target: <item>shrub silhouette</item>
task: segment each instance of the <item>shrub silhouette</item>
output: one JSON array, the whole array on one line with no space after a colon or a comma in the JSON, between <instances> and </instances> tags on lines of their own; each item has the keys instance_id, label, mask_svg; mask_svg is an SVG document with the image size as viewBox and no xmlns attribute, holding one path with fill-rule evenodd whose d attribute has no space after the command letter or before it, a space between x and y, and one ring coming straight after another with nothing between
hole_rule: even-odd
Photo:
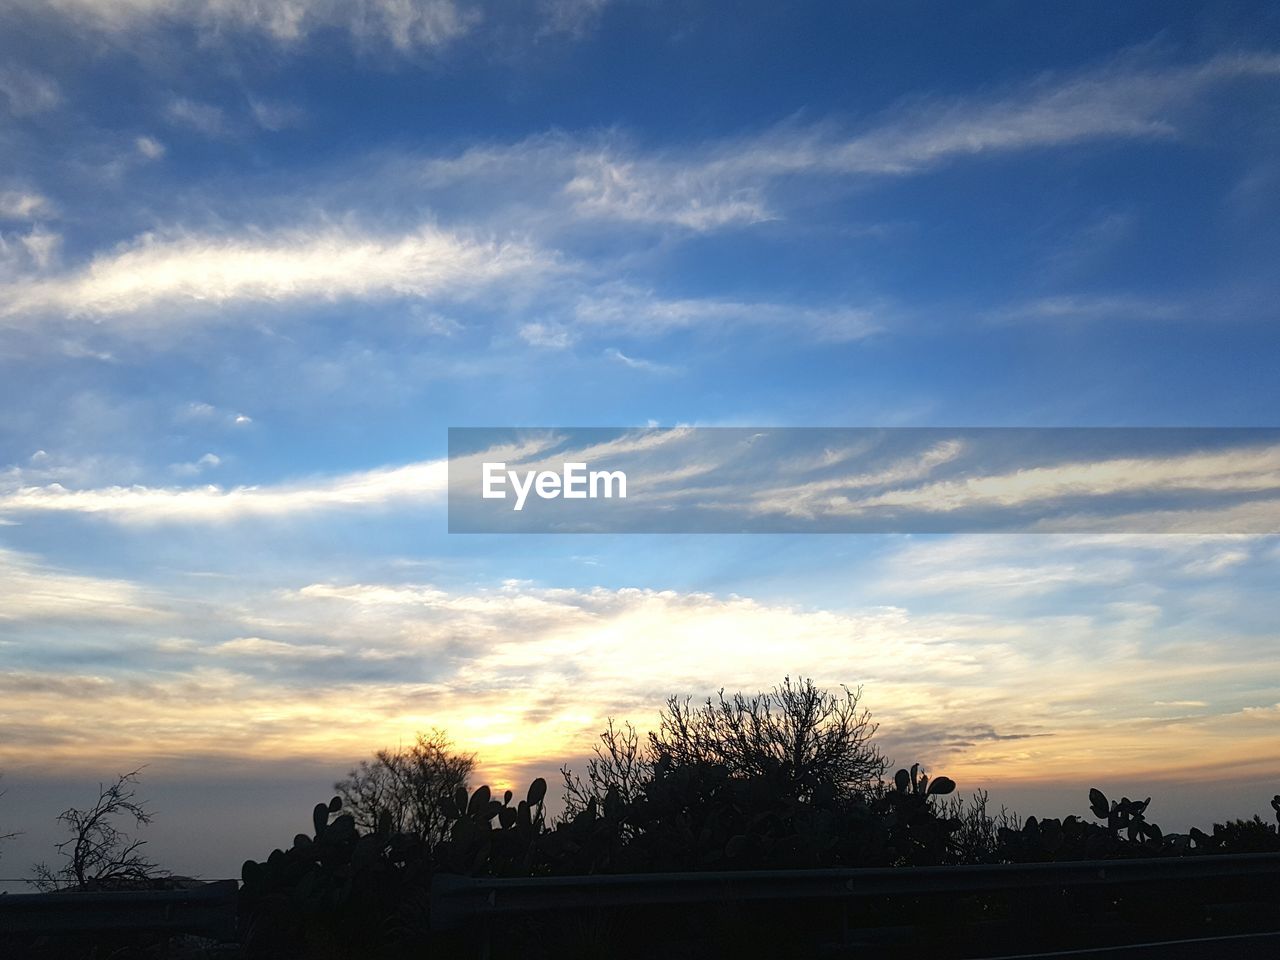
<instances>
[{"instance_id":1,"label":"shrub silhouette","mask_svg":"<svg viewBox=\"0 0 1280 960\"><path fill-rule=\"evenodd\" d=\"M1146 818L1152 800L1110 799L1098 789L1088 791L1090 819L1072 816L1061 819L988 814L986 793L959 801L951 778L926 774L917 764L883 780L884 759L869 741L875 728L853 692L837 698L789 679L768 695L724 697L693 709L687 700L669 699L657 733L643 741L632 726L609 723L582 780L565 767L566 811L555 823L546 817L546 780L535 778L523 797L455 784L432 800L441 829L404 829L408 822L383 805L374 824L364 809L350 810L340 795L313 810L313 835L299 834L289 848L244 864L241 899L244 936L248 956L373 957L421 953L427 945L443 943L428 920L430 880L437 873L500 877L838 867L903 867L966 863L1027 862L1280 851L1278 828L1257 818L1214 825L1213 833L1168 834ZM1172 900L1134 894L1122 902L1145 921L1171 908ZM1280 795L1271 803L1280 820Z\"/></svg>"},{"instance_id":2,"label":"shrub silhouette","mask_svg":"<svg viewBox=\"0 0 1280 960\"><path fill-rule=\"evenodd\" d=\"M372 761L363 761L333 786L342 801L344 813L352 815L357 827L366 832L376 832L384 816L390 816L392 832L415 834L431 844L445 839L450 823L446 802L458 788L465 789L475 766L475 755L455 753L451 743L441 730L433 730L431 734L418 733L414 744L406 748L379 750Z\"/></svg>"},{"instance_id":3,"label":"shrub silhouette","mask_svg":"<svg viewBox=\"0 0 1280 960\"><path fill-rule=\"evenodd\" d=\"M877 728L868 711L860 705L861 688L836 694L817 688L809 678L794 683L789 677L770 691L749 696L739 692L728 698L723 691L696 708L689 698L670 697L660 715L657 729L649 734L648 760L655 763L664 755L676 766L700 764L724 765L735 776L761 779L773 785L780 793L798 799L810 799L829 790L842 799L866 795L878 786L889 764L872 741Z\"/></svg>"},{"instance_id":4,"label":"shrub silhouette","mask_svg":"<svg viewBox=\"0 0 1280 960\"><path fill-rule=\"evenodd\" d=\"M1280 851L1276 826L1256 818L1215 825L1212 836L1194 829L1186 836L1165 833L1145 818L1150 801L1110 800L1097 789L1089 794L1093 822L1073 816L1062 819L986 815L983 793L967 805L949 798L956 786L948 777L927 777L918 766L900 770L874 794L851 799L827 790L801 800L767 777L740 777L723 764L678 764L661 757L637 796L625 800L618 790L551 825L545 815L546 782L539 777L518 802L511 790L496 798L487 786L458 790L442 804L450 820L448 838L431 846L416 834L392 831L389 816L373 831L362 832L337 796L313 810L314 835L298 834L289 850L274 850L265 862L246 861L242 875L242 936L248 957L347 957L418 956L433 943L446 951L457 946L429 928L429 883L435 873L504 877L646 872L872 866L920 866L967 862L1027 862ZM1176 904L1167 894L1134 890L1113 902L1142 923L1163 923Z\"/></svg>"}]
</instances>

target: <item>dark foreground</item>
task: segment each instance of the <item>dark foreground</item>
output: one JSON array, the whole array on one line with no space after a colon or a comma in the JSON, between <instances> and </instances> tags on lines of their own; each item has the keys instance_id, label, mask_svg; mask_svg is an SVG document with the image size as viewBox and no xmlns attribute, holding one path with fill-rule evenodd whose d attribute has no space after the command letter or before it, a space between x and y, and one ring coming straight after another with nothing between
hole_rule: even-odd
<instances>
[{"instance_id":1,"label":"dark foreground","mask_svg":"<svg viewBox=\"0 0 1280 960\"><path fill-rule=\"evenodd\" d=\"M920 956L964 958L1066 956L1112 958L1280 957L1280 853L1188 858L912 868L756 871L501 879L437 875L426 900L401 918L403 929L391 954L406 957L671 957L789 957ZM57 960L87 958L362 957L359 943L335 936L323 921L297 939L273 944L253 937L237 884L225 881L176 890L38 894L0 897L0 957Z\"/></svg>"}]
</instances>

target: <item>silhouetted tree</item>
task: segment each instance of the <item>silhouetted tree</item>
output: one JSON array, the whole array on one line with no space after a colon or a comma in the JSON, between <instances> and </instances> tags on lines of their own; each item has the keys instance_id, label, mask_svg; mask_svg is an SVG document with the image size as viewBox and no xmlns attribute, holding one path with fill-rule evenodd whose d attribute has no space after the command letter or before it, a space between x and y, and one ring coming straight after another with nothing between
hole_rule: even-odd
<instances>
[{"instance_id":1,"label":"silhouetted tree","mask_svg":"<svg viewBox=\"0 0 1280 960\"><path fill-rule=\"evenodd\" d=\"M989 796L987 790L979 789L967 799L954 794L937 803L936 812L941 819L954 821L958 826L951 836L953 858L956 862L970 864L998 862L1000 851L1000 830L1019 831L1023 828L1021 818L1003 806L994 814L989 811Z\"/></svg>"},{"instance_id":2,"label":"silhouetted tree","mask_svg":"<svg viewBox=\"0 0 1280 960\"><path fill-rule=\"evenodd\" d=\"M342 809L353 816L357 827L366 832L377 831L384 814L390 818L391 829L397 833L412 833L433 844L446 838L452 809L452 797L459 788L466 789L475 765L475 755L453 752L453 745L439 729L429 734L419 733L413 746L378 751L372 761L363 761L333 786L342 800Z\"/></svg>"},{"instance_id":3,"label":"silhouetted tree","mask_svg":"<svg viewBox=\"0 0 1280 960\"><path fill-rule=\"evenodd\" d=\"M123 885L162 877L168 875L140 852L146 841L136 839L114 822L121 818L132 818L136 827L152 823L152 815L137 798L136 784L141 772L136 770L119 776L111 785L99 784L99 796L92 806L85 809L69 808L56 818L71 831L71 838L54 846L67 862L56 870L43 863L35 865L37 887L46 891L71 886Z\"/></svg>"},{"instance_id":4,"label":"silhouetted tree","mask_svg":"<svg viewBox=\"0 0 1280 960\"><path fill-rule=\"evenodd\" d=\"M750 696L739 693L727 698L722 689L716 701L708 698L702 706L693 706L689 698L670 697L660 716L659 728L648 735L651 757L667 756L674 765L715 764L726 766L735 775L764 778L787 794L801 799L832 790L837 798L867 795L880 785L888 763L871 740L878 726L860 704L861 690L842 687L840 695L824 691L807 679L795 683L788 677L773 690Z\"/></svg>"},{"instance_id":5,"label":"silhouetted tree","mask_svg":"<svg viewBox=\"0 0 1280 960\"><path fill-rule=\"evenodd\" d=\"M12 839L19 835L15 832L11 832L7 833L0 833L0 842ZM0 798L3 798L5 791L0 791Z\"/></svg>"},{"instance_id":6,"label":"silhouetted tree","mask_svg":"<svg viewBox=\"0 0 1280 960\"><path fill-rule=\"evenodd\" d=\"M647 743L643 743L634 726L629 721L619 728L613 718L609 718L607 727L599 736L599 742L593 746L593 755L587 762L585 781L566 765L560 769L564 782L564 819L571 819L588 807L593 800L602 808L606 797L612 794L625 803L638 799L653 775L653 765L651 753Z\"/></svg>"}]
</instances>

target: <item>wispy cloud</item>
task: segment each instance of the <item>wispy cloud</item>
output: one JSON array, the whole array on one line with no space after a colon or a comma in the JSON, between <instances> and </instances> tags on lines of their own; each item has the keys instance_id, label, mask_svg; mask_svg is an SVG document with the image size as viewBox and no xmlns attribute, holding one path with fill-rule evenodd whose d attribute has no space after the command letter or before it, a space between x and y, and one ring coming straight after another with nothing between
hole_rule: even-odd
<instances>
[{"instance_id":1,"label":"wispy cloud","mask_svg":"<svg viewBox=\"0 0 1280 960\"><path fill-rule=\"evenodd\" d=\"M984 506L1017 507L1025 504L1074 497L1102 498L1120 494L1147 493L1166 491L1226 492L1256 493L1280 490L1280 447L1264 447L1255 449L1237 449L1222 453L1194 453L1165 457L1119 457L1111 459L1073 462L1043 467L1031 467L1013 472L939 481L908 490L897 490L847 502L847 508L854 511L877 507L911 507L928 511L946 512Z\"/></svg>"},{"instance_id":2,"label":"wispy cloud","mask_svg":"<svg viewBox=\"0 0 1280 960\"><path fill-rule=\"evenodd\" d=\"M21 117L45 112L58 106L62 101L61 91L56 79L13 65L0 68L0 100L11 115Z\"/></svg>"},{"instance_id":3,"label":"wispy cloud","mask_svg":"<svg viewBox=\"0 0 1280 960\"><path fill-rule=\"evenodd\" d=\"M401 52L439 49L466 34L481 18L476 8L449 0L217 0L211 4L194 0L130 0L124 3L102 0L24 0L31 5L60 12L82 29L92 28L122 34L176 22L190 23L208 37L231 31L255 32L282 44L298 43L325 29L345 30L355 43L386 46Z\"/></svg>"},{"instance_id":4,"label":"wispy cloud","mask_svg":"<svg viewBox=\"0 0 1280 960\"><path fill-rule=\"evenodd\" d=\"M1032 322L1162 321L1174 321L1202 315L1189 309L1186 304L1127 296L1095 296L1063 295L1036 299L1003 308L987 315L988 320L999 323Z\"/></svg>"},{"instance_id":5,"label":"wispy cloud","mask_svg":"<svg viewBox=\"0 0 1280 960\"><path fill-rule=\"evenodd\" d=\"M615 348L606 348L605 356L631 369L656 374L667 374L675 372L675 368L668 365L658 363L642 358L630 356Z\"/></svg>"},{"instance_id":6,"label":"wispy cloud","mask_svg":"<svg viewBox=\"0 0 1280 960\"><path fill-rule=\"evenodd\" d=\"M607 284L580 297L575 304L573 315L581 332L604 331L641 336L661 335L673 330L730 327L749 327L786 334L803 333L807 338L821 341L844 342L863 339L882 329L884 318L892 312L890 307L835 306L825 307L754 301L739 301L717 298L665 298L651 291L625 285Z\"/></svg>"},{"instance_id":7,"label":"wispy cloud","mask_svg":"<svg viewBox=\"0 0 1280 960\"><path fill-rule=\"evenodd\" d=\"M429 226L401 235L384 236L349 228L322 225L312 229L270 232L247 231L234 235L147 235L108 254L99 255L85 267L55 276L13 281L0 287L0 318L22 318L56 312L82 317L133 314L155 307L229 306L237 302L289 302L402 296L419 297L447 293L464 295L489 283L515 275L537 273L551 268L552 260L526 243L476 240Z\"/></svg>"},{"instance_id":8,"label":"wispy cloud","mask_svg":"<svg viewBox=\"0 0 1280 960\"><path fill-rule=\"evenodd\" d=\"M5 585L4 599L0 606L0 621L33 621L37 620L150 621L165 616L148 597L147 592L137 585L124 580L87 576L49 566L33 556L0 547L0 579Z\"/></svg>"},{"instance_id":9,"label":"wispy cloud","mask_svg":"<svg viewBox=\"0 0 1280 960\"><path fill-rule=\"evenodd\" d=\"M787 123L765 131L659 151L638 149L616 132L584 138L563 135L537 136L511 145L474 147L452 158L435 158L420 166L423 183L520 182L526 188L540 180L553 201L558 191L578 218L672 225L702 232L782 217L784 179L797 177L888 178L918 175L962 159L1110 140L1171 140L1180 136L1188 108L1228 83L1251 80L1271 81L1280 76L1280 54L1227 54L1191 66L1158 66L1131 58L1071 76L1045 75L1019 87L961 99L919 95L893 105L861 131L850 133L838 119L816 124Z\"/></svg>"},{"instance_id":10,"label":"wispy cloud","mask_svg":"<svg viewBox=\"0 0 1280 960\"><path fill-rule=\"evenodd\" d=\"M126 523L193 522L222 522L251 517L284 516L326 509L375 508L389 504L438 503L446 493L446 465L441 461L429 461L295 483L225 488L217 486L185 487L119 486L73 490L58 484L16 487L0 493L0 514L65 512L99 516ZM211 465L202 459L201 466Z\"/></svg>"},{"instance_id":11,"label":"wispy cloud","mask_svg":"<svg viewBox=\"0 0 1280 960\"><path fill-rule=\"evenodd\" d=\"M656 224L672 224L701 231L738 223L771 219L758 187L729 181L712 165L671 165L602 153L594 155L583 153L574 158L574 175L563 187L577 215L586 218L598 218Z\"/></svg>"},{"instance_id":12,"label":"wispy cloud","mask_svg":"<svg viewBox=\"0 0 1280 960\"><path fill-rule=\"evenodd\" d=\"M138 153L147 160L158 160L163 158L166 152L165 146L158 140L150 136L140 136L135 139L135 147Z\"/></svg>"},{"instance_id":13,"label":"wispy cloud","mask_svg":"<svg viewBox=\"0 0 1280 960\"><path fill-rule=\"evenodd\" d=\"M218 137L227 135L230 130L225 112L218 106L193 100L189 98L179 97L170 101L165 112L166 118L173 124L187 127L209 137Z\"/></svg>"},{"instance_id":14,"label":"wispy cloud","mask_svg":"<svg viewBox=\"0 0 1280 960\"><path fill-rule=\"evenodd\" d=\"M0 219L27 221L39 216L46 215L52 212L52 206L48 198L37 192L31 191L10 190L0 192Z\"/></svg>"}]
</instances>

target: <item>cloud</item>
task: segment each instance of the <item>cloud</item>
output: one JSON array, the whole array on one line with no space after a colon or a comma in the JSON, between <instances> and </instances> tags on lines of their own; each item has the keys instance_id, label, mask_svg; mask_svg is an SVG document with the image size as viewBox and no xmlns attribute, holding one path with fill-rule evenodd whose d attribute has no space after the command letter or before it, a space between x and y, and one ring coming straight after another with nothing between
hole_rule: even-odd
<instances>
[{"instance_id":1,"label":"cloud","mask_svg":"<svg viewBox=\"0 0 1280 960\"><path fill-rule=\"evenodd\" d=\"M150 136L140 136L135 139L135 147L139 154L148 160L155 160L162 159L166 152L165 146L158 140Z\"/></svg>"},{"instance_id":2,"label":"cloud","mask_svg":"<svg viewBox=\"0 0 1280 960\"><path fill-rule=\"evenodd\" d=\"M36 225L28 233L18 238L31 261L37 270L44 271L53 265L58 257L62 242L62 235Z\"/></svg>"},{"instance_id":3,"label":"cloud","mask_svg":"<svg viewBox=\"0 0 1280 960\"><path fill-rule=\"evenodd\" d=\"M254 120L261 128L271 131L278 131L300 125L304 120L305 114L302 108L290 103L250 97L249 105Z\"/></svg>"},{"instance_id":4,"label":"cloud","mask_svg":"<svg viewBox=\"0 0 1280 960\"><path fill-rule=\"evenodd\" d=\"M0 605L0 622L27 622L53 620L81 620L115 622L149 621L165 617L164 613L153 605L142 588L124 580L100 578L73 573L48 566L32 556L0 547L0 579L5 585L4 601Z\"/></svg>"},{"instance_id":5,"label":"cloud","mask_svg":"<svg viewBox=\"0 0 1280 960\"><path fill-rule=\"evenodd\" d=\"M203 401L191 401L175 409L173 416L176 421L182 423L203 423L234 427L243 427L252 424L252 418L246 414L233 410L223 409Z\"/></svg>"},{"instance_id":6,"label":"cloud","mask_svg":"<svg viewBox=\"0 0 1280 960\"><path fill-rule=\"evenodd\" d=\"M258 637L238 637L215 645L208 650L209 654L215 656L230 656L256 658L313 659L324 659L341 655L341 650L325 645L291 643L265 639Z\"/></svg>"},{"instance_id":7,"label":"cloud","mask_svg":"<svg viewBox=\"0 0 1280 960\"><path fill-rule=\"evenodd\" d=\"M1115 320L1134 321L1171 321L1203 316L1202 312L1191 313L1185 304L1127 296L1092 296L1064 295L1041 298L1013 305L988 315L988 319L995 322L1058 322L1067 321L1090 322Z\"/></svg>"},{"instance_id":8,"label":"cloud","mask_svg":"<svg viewBox=\"0 0 1280 960\"><path fill-rule=\"evenodd\" d=\"M480 19L478 11L449 0L212 0L126 0L27 0L33 6L62 13L80 29L95 29L130 37L145 29L182 21L194 25L207 40L235 30L262 35L281 45L300 44L318 32L333 29L345 31L354 43L369 46L388 46L402 53L438 50L468 33Z\"/></svg>"},{"instance_id":9,"label":"cloud","mask_svg":"<svg viewBox=\"0 0 1280 960\"><path fill-rule=\"evenodd\" d=\"M170 472L177 476L188 477L193 477L209 469L215 468L221 465L222 461L216 454L206 453L196 460L191 462L171 464Z\"/></svg>"},{"instance_id":10,"label":"cloud","mask_svg":"<svg viewBox=\"0 0 1280 960\"><path fill-rule=\"evenodd\" d=\"M749 326L786 334L801 332L818 341L847 342L866 338L881 329L882 317L890 312L886 306L872 308L849 306L823 307L754 301L739 301L717 298L664 298L650 291L619 284L607 284L580 297L574 306L574 317L581 332L604 331L642 336L660 335L679 329L716 328L728 326Z\"/></svg>"},{"instance_id":11,"label":"cloud","mask_svg":"<svg viewBox=\"0 0 1280 960\"><path fill-rule=\"evenodd\" d=\"M47 198L36 192L11 190L0 192L0 219L28 221L42 215L49 215L52 211L52 206Z\"/></svg>"},{"instance_id":12,"label":"cloud","mask_svg":"<svg viewBox=\"0 0 1280 960\"><path fill-rule=\"evenodd\" d=\"M544 21L543 32L550 34L564 34L574 37L582 37L596 26L604 10L612 0L539 0L538 5Z\"/></svg>"},{"instance_id":13,"label":"cloud","mask_svg":"<svg viewBox=\"0 0 1280 960\"><path fill-rule=\"evenodd\" d=\"M894 103L857 132L835 118L818 123L787 122L762 131L664 150L641 150L616 131L576 138L562 134L536 136L510 145L477 146L450 158L433 158L418 166L423 185L494 184L496 197L504 197L519 183L513 203L524 204L531 189L543 189L552 205L560 197L573 218L675 226L701 233L785 217L785 193L796 177L872 180L916 176L965 159L1115 140L1173 140L1179 136L1190 108L1225 85L1241 81L1269 81L1280 76L1280 54L1227 54L1194 65L1166 66L1143 64L1132 57L1073 76L1047 75L1002 92L964 98L921 95Z\"/></svg>"},{"instance_id":14,"label":"cloud","mask_svg":"<svg viewBox=\"0 0 1280 960\"><path fill-rule=\"evenodd\" d=\"M124 523L193 522L219 523L251 517L286 516L318 510L376 508L391 504L438 503L445 495L447 470L444 461L429 461L302 482L264 486L218 487L175 487L123 486L70 490L57 483L13 488L0 493L0 513L73 513L98 516Z\"/></svg>"},{"instance_id":15,"label":"cloud","mask_svg":"<svg viewBox=\"0 0 1280 960\"><path fill-rule=\"evenodd\" d=\"M1050 466L1032 467L1009 473L967 477L961 480L945 480L910 489L891 491L834 505L839 510L860 511L877 507L909 507L929 512L945 512L989 506L1010 508L1073 497L1105 497L1128 494L1168 491L1255 493L1280 490L1280 447L1263 446L1216 453L1197 452L1167 457L1122 457L1100 460L1084 460Z\"/></svg>"},{"instance_id":16,"label":"cloud","mask_svg":"<svg viewBox=\"0 0 1280 960\"><path fill-rule=\"evenodd\" d=\"M532 346L557 350L565 349L572 345L574 338L573 332L561 324L538 322L530 322L522 325L518 331L519 337L525 342Z\"/></svg>"},{"instance_id":17,"label":"cloud","mask_svg":"<svg viewBox=\"0 0 1280 960\"><path fill-rule=\"evenodd\" d=\"M658 224L672 224L703 231L739 223L752 223L772 218L755 186L726 183L713 166L682 166L623 159L615 155L583 153L574 159L575 173L563 188L578 216Z\"/></svg>"},{"instance_id":18,"label":"cloud","mask_svg":"<svg viewBox=\"0 0 1280 960\"><path fill-rule=\"evenodd\" d=\"M57 82L52 78L15 66L0 67L0 98L12 116L22 117L45 112L55 108L62 102L62 96Z\"/></svg>"},{"instance_id":19,"label":"cloud","mask_svg":"<svg viewBox=\"0 0 1280 960\"><path fill-rule=\"evenodd\" d=\"M604 355L632 369L657 374L666 374L674 372L675 368L668 365L658 363L640 358L629 356L616 348L607 348Z\"/></svg>"},{"instance_id":20,"label":"cloud","mask_svg":"<svg viewBox=\"0 0 1280 960\"><path fill-rule=\"evenodd\" d=\"M211 104L203 103L180 97L172 100L168 105L165 112L167 119L173 124L188 127L208 137L224 137L229 131L228 122L224 111L219 107Z\"/></svg>"},{"instance_id":21,"label":"cloud","mask_svg":"<svg viewBox=\"0 0 1280 960\"><path fill-rule=\"evenodd\" d=\"M1102 139L1164 138L1177 135L1177 112L1218 85L1238 80L1280 78L1280 54L1223 55L1197 65L1145 68L1123 63L1070 78L1044 77L1021 91L988 100L908 101L889 111L896 118L846 139L819 128L797 134L785 128L708 161L715 169L772 175L809 171L853 175L901 176L918 173L951 160L988 153L1001 153L1062 146Z\"/></svg>"},{"instance_id":22,"label":"cloud","mask_svg":"<svg viewBox=\"0 0 1280 960\"><path fill-rule=\"evenodd\" d=\"M804 608L740 596L639 588L551 588L518 581L453 589L428 583L335 580L273 590L246 584L227 605L202 596L165 598L205 635L174 642L169 623L155 623L153 638L118 648L115 662L89 672L75 658L94 656L94 643L60 650L57 668L44 669L34 653L0 679L11 712L34 720L19 732L6 731L4 759L141 750L154 755L345 758L437 725L446 728L463 749L478 749L492 772L534 761L553 762L586 747L607 716L626 717L646 728L666 694L713 695L722 682L748 691L770 686L786 674L812 677L822 685L865 683L865 701L881 723L880 740L900 763L917 759L968 779L1085 776L1123 765L1135 775L1193 766L1210 753L1225 760L1278 759L1257 700L1237 701L1239 689L1271 689L1280 679L1257 651L1272 638L1234 634L1220 624L1182 621L1154 634L1148 614L1133 616L1087 602L1034 613L915 611L903 606ZM1038 564L1070 564L1068 542L1038 537ZM1151 716L1152 699L1198 710L1173 727L1166 716ZM1142 587L1142 572L1120 567L1115 575L1120 593ZM950 562L959 570L971 559L965 547ZM1211 647L1215 656L1207 666L1198 650Z\"/></svg>"},{"instance_id":23,"label":"cloud","mask_svg":"<svg viewBox=\"0 0 1280 960\"><path fill-rule=\"evenodd\" d=\"M277 303L362 298L419 297L448 293L463 297L501 279L548 270L552 261L524 243L480 241L428 226L401 235L383 236L335 226L272 232L251 231L229 236L190 235L162 236L149 234L110 253L97 256L87 266L50 277L14 281L0 285L0 318L22 318L54 313L94 317L117 316L164 306L171 320L175 308L231 306L239 302Z\"/></svg>"}]
</instances>

